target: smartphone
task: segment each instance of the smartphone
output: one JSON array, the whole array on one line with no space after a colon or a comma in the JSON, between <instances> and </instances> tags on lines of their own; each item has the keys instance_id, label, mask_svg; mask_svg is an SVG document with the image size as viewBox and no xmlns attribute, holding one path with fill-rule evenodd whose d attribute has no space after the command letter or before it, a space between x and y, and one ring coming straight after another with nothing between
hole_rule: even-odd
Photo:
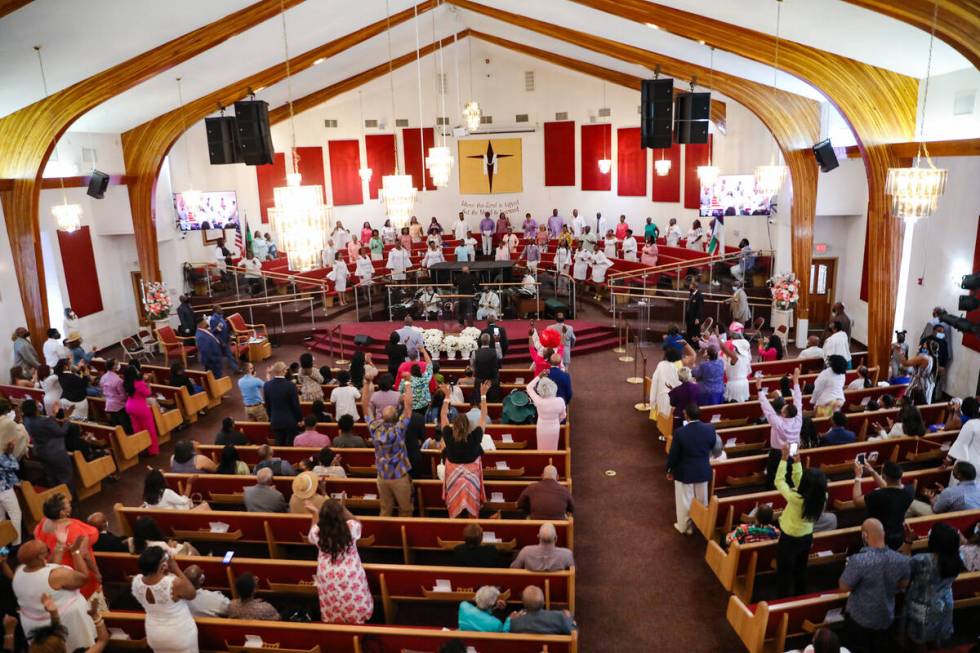
<instances>
[{"instance_id":1,"label":"smartphone","mask_svg":"<svg viewBox=\"0 0 980 653\"><path fill-rule=\"evenodd\" d=\"M789 456L794 458L797 454L799 446L798 443L795 442L790 444L789 449Z\"/></svg>"},{"instance_id":2,"label":"smartphone","mask_svg":"<svg viewBox=\"0 0 980 653\"><path fill-rule=\"evenodd\" d=\"M875 462L878 460L878 456L879 452L877 451L873 451L869 453L867 458L869 462Z\"/></svg>"},{"instance_id":3,"label":"smartphone","mask_svg":"<svg viewBox=\"0 0 980 653\"><path fill-rule=\"evenodd\" d=\"M223 556L222 564L226 566L232 562L235 552L230 550Z\"/></svg>"},{"instance_id":4,"label":"smartphone","mask_svg":"<svg viewBox=\"0 0 980 653\"><path fill-rule=\"evenodd\" d=\"M4 557L9 556L10 552L10 548L7 546L2 546L4 547L0 547L0 557Z\"/></svg>"},{"instance_id":5,"label":"smartphone","mask_svg":"<svg viewBox=\"0 0 980 653\"><path fill-rule=\"evenodd\" d=\"M858 464L862 465L862 466L866 464L866 455L863 453L859 454L858 453L856 460Z\"/></svg>"}]
</instances>

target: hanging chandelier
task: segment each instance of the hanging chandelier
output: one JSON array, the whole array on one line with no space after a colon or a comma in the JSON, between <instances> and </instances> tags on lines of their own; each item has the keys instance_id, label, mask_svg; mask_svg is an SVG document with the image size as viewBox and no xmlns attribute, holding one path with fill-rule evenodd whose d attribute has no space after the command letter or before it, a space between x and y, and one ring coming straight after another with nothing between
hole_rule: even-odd
<instances>
[{"instance_id":1,"label":"hanging chandelier","mask_svg":"<svg viewBox=\"0 0 980 653\"><path fill-rule=\"evenodd\" d=\"M187 178L189 182L191 176L190 165L190 158L187 140L187 125L182 96L182 78L176 78L178 94L178 109L181 115L184 139L184 156L186 167ZM202 192L191 187L179 192L188 217L198 212L201 204Z\"/></svg>"},{"instance_id":2,"label":"hanging chandelier","mask_svg":"<svg viewBox=\"0 0 980 653\"><path fill-rule=\"evenodd\" d=\"M71 233L79 229L81 225L82 208L80 204L69 203L64 184L64 176L63 172L58 175L63 198L62 204L54 205L51 210L56 222L58 230ZM38 59L44 95L49 96L40 45L34 47ZM58 154L58 143L55 147L55 154L60 161Z\"/></svg>"},{"instance_id":3,"label":"hanging chandelier","mask_svg":"<svg viewBox=\"0 0 980 653\"><path fill-rule=\"evenodd\" d=\"M331 208L323 202L324 192L321 185L302 185L298 164L291 83L291 75L284 2L280 0L286 70L286 76L292 145L288 158L286 186L273 189L275 206L268 210L273 232L276 236L278 248L286 253L288 267L291 271L304 272L319 267L321 252L325 248Z\"/></svg>"},{"instance_id":4,"label":"hanging chandelier","mask_svg":"<svg viewBox=\"0 0 980 653\"><path fill-rule=\"evenodd\" d=\"M657 176L667 176L670 172L672 165L671 160L664 158L659 159L661 160L655 160L654 165Z\"/></svg>"},{"instance_id":5,"label":"hanging chandelier","mask_svg":"<svg viewBox=\"0 0 980 653\"><path fill-rule=\"evenodd\" d=\"M598 167L601 174L609 174L611 170L612 166L612 162L609 158L598 159Z\"/></svg>"},{"instance_id":6,"label":"hanging chandelier","mask_svg":"<svg viewBox=\"0 0 980 653\"><path fill-rule=\"evenodd\" d=\"M608 157L608 153L605 132L603 132L603 157L597 161L599 172L604 175L608 175L611 171L612 167L612 161ZM603 81L602 88L602 107L606 107L606 85ZM597 113L601 114L601 110Z\"/></svg>"},{"instance_id":7,"label":"hanging chandelier","mask_svg":"<svg viewBox=\"0 0 980 653\"><path fill-rule=\"evenodd\" d=\"M473 132L479 129L481 122L482 113L478 102L472 100L467 102L463 110L462 114L467 126L468 131Z\"/></svg>"},{"instance_id":8,"label":"hanging chandelier","mask_svg":"<svg viewBox=\"0 0 980 653\"><path fill-rule=\"evenodd\" d=\"M358 174L362 181L362 182L366 183L370 181L373 175L373 171L369 166L365 165L358 169ZM364 135L364 127L365 123L364 119L363 106L362 91L358 90L358 94L360 110L362 138Z\"/></svg>"},{"instance_id":9,"label":"hanging chandelier","mask_svg":"<svg viewBox=\"0 0 980 653\"><path fill-rule=\"evenodd\" d=\"M756 167L754 171L755 189L760 193L770 197L776 195L784 182L788 171L787 166L776 164L776 147L775 136L773 135L772 151L769 165L761 165ZM775 46L773 70L774 79L773 87L778 89L778 73L780 36L781 8L782 0L776 0L777 10L775 38Z\"/></svg>"},{"instance_id":10,"label":"hanging chandelier","mask_svg":"<svg viewBox=\"0 0 980 653\"><path fill-rule=\"evenodd\" d=\"M709 160L709 165L698 166L696 170L697 176L702 186L712 186L717 179L720 173L718 166L711 165Z\"/></svg>"},{"instance_id":11,"label":"hanging chandelier","mask_svg":"<svg viewBox=\"0 0 980 653\"><path fill-rule=\"evenodd\" d=\"M926 145L923 141L925 114L927 106L938 6L937 1L934 6L927 67L922 104L922 113L919 129L919 150L911 167L889 169L886 178L885 193L891 196L891 214L910 223L920 218L928 217L934 214L938 207L938 200L944 194L949 170L937 168L933 164ZM923 154L926 159L923 167Z\"/></svg>"},{"instance_id":12,"label":"hanging chandelier","mask_svg":"<svg viewBox=\"0 0 980 653\"><path fill-rule=\"evenodd\" d=\"M398 164L397 139L393 139L395 146L394 158L395 162L395 174L382 176L382 187L379 191L379 198L384 209L386 216L398 230L407 226L414 211L417 190L413 185L412 175L399 174ZM392 120L395 121L395 100L393 80L391 46L391 33L389 1L386 0L387 40L389 66L389 81L391 100Z\"/></svg>"},{"instance_id":13,"label":"hanging chandelier","mask_svg":"<svg viewBox=\"0 0 980 653\"><path fill-rule=\"evenodd\" d=\"M425 166L429 172L433 185L438 188L442 188L448 186L454 160L449 147L445 143L446 138L445 133L436 120L439 131L441 145L428 148L428 155L425 159ZM441 98L442 104L442 115L445 115L445 100L446 90L443 83L445 77L444 72L442 42L440 41L438 56L437 90ZM435 18L436 12L431 12L433 38L435 38L436 32ZM422 66L419 62L419 72Z\"/></svg>"}]
</instances>

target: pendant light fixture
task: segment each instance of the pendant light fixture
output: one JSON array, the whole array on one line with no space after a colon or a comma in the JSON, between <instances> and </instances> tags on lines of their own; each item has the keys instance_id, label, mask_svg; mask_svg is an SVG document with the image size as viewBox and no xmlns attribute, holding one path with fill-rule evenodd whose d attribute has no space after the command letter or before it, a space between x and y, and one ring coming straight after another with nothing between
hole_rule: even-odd
<instances>
[{"instance_id":1,"label":"pendant light fixture","mask_svg":"<svg viewBox=\"0 0 980 653\"><path fill-rule=\"evenodd\" d=\"M477 100L468 100L463 109L462 115L467 126L468 132L474 132L479 129L481 122L482 112ZM473 82L472 59L472 37L469 37L468 42L470 89L470 97L473 97Z\"/></svg>"},{"instance_id":2,"label":"pendant light fixture","mask_svg":"<svg viewBox=\"0 0 980 653\"><path fill-rule=\"evenodd\" d=\"M662 150L661 155L661 159L654 161L654 165L657 176L665 176L669 174L672 166L671 160L666 158L665 159L665 154Z\"/></svg>"},{"instance_id":3,"label":"pendant light fixture","mask_svg":"<svg viewBox=\"0 0 980 653\"><path fill-rule=\"evenodd\" d=\"M326 244L326 236L329 225L330 208L323 202L323 187L319 185L301 185L301 176L298 170L294 114L291 84L291 75L284 2L280 0L291 138L291 147L287 157L286 187L273 188L275 206L268 211L279 249L287 253L288 269L303 273L319 266L321 253Z\"/></svg>"},{"instance_id":4,"label":"pendant light fixture","mask_svg":"<svg viewBox=\"0 0 980 653\"><path fill-rule=\"evenodd\" d=\"M609 157L606 139L606 134L605 130L602 130L603 148L603 157L598 160L598 167L601 174L607 175L611 172L612 162ZM602 106L597 113L601 114L602 109L606 108L606 82L603 80L602 87Z\"/></svg>"},{"instance_id":5,"label":"pendant light fixture","mask_svg":"<svg viewBox=\"0 0 980 653\"><path fill-rule=\"evenodd\" d=\"M914 223L917 219L932 216L937 208L939 198L944 194L948 173L947 169L936 168L929 155L924 139L924 127L926 114L938 9L938 2L934 2L928 59L919 129L919 144L918 151L912 166L903 168L890 168L887 173L885 191L891 198L891 212L893 216L904 219L909 224ZM924 154L926 166L921 161Z\"/></svg>"},{"instance_id":6,"label":"pendant light fixture","mask_svg":"<svg viewBox=\"0 0 980 653\"><path fill-rule=\"evenodd\" d=\"M399 173L397 146L397 137L394 141L395 174L383 176L379 196L387 218L391 220L394 226L399 230L408 225L411 215L413 214L417 191L414 187L411 175L404 175ZM393 125L396 119L391 44L391 33L389 0L386 0L387 34L387 41L389 65L389 80L391 100L391 118Z\"/></svg>"},{"instance_id":7,"label":"pendant light fixture","mask_svg":"<svg viewBox=\"0 0 980 653\"><path fill-rule=\"evenodd\" d=\"M441 188L448 186L454 160L450 150L446 145L446 137L443 126L439 124L439 117L437 116L435 128L439 131L440 145L429 148L428 155L425 160L425 165L428 170L434 186ZM445 79L442 43L440 39L438 54L438 72L436 76L436 89L441 101L441 115L445 116L445 98L446 90L443 80ZM437 39L435 22L436 6L431 10L432 18L432 27L433 41Z\"/></svg>"},{"instance_id":8,"label":"pendant light fixture","mask_svg":"<svg viewBox=\"0 0 980 653\"><path fill-rule=\"evenodd\" d=\"M696 173L698 178L702 186L712 186L716 181L720 171L718 167L712 164L712 150L709 136L708 153L708 165L697 166ZM709 69L709 82L707 87L710 92L713 79L713 61L714 47L710 48ZM692 92L694 85L692 82ZM709 99L709 109L710 107L710 97Z\"/></svg>"},{"instance_id":9,"label":"pendant light fixture","mask_svg":"<svg viewBox=\"0 0 980 653\"><path fill-rule=\"evenodd\" d=\"M358 173L363 182L370 182L373 175L373 171L369 166L365 165L358 169ZM363 141L364 139L364 129L365 123L364 119L362 91L360 89L358 92L360 111L361 135Z\"/></svg>"},{"instance_id":10,"label":"pendant light fixture","mask_svg":"<svg viewBox=\"0 0 980 653\"><path fill-rule=\"evenodd\" d=\"M183 135L183 154L185 163L188 185L190 182L191 177L190 164L190 158L188 142L188 130L182 97L182 78L176 78L178 97L178 110L181 116ZM179 193L188 217L198 212L200 206L202 194L201 191L194 189L192 185Z\"/></svg>"},{"instance_id":11,"label":"pendant light fixture","mask_svg":"<svg viewBox=\"0 0 980 653\"><path fill-rule=\"evenodd\" d=\"M78 204L68 202L67 194L64 184L64 171L59 174L60 187L62 192L62 203L54 205L51 210L56 222L57 230L72 233L80 228L81 224L82 206ZM44 96L48 97L48 91L40 44L33 47L37 55L41 77ZM60 162L61 158L56 142L54 151Z\"/></svg>"},{"instance_id":12,"label":"pendant light fixture","mask_svg":"<svg viewBox=\"0 0 980 653\"><path fill-rule=\"evenodd\" d=\"M755 168L754 175L756 190L770 198L778 193L787 175L788 167L776 163L776 142L774 134L772 140L772 150L769 165L762 165ZM782 0L776 0L777 9L775 39L775 47L773 69L773 87L778 88L779 57L781 14Z\"/></svg>"}]
</instances>

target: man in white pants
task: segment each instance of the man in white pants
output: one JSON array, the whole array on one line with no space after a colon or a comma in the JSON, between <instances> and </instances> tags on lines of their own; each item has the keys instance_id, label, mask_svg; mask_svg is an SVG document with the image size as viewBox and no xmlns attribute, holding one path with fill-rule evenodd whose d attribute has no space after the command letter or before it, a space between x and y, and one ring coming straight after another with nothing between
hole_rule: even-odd
<instances>
[{"instance_id":1,"label":"man in white pants","mask_svg":"<svg viewBox=\"0 0 980 653\"><path fill-rule=\"evenodd\" d=\"M479 297L477 314L476 316L478 320L482 320L486 319L491 320L499 318L500 308L500 297L494 290L485 290Z\"/></svg>"},{"instance_id":2,"label":"man in white pants","mask_svg":"<svg viewBox=\"0 0 980 653\"><path fill-rule=\"evenodd\" d=\"M720 453L722 445L713 425L700 420L700 411L697 405L692 403L684 408L685 425L674 432L666 467L667 479L674 481L676 518L674 526L679 532L689 535L693 533L693 526L689 516L690 506L695 497L706 506L708 501L708 483L713 475L710 460L714 452Z\"/></svg>"},{"instance_id":3,"label":"man in white pants","mask_svg":"<svg viewBox=\"0 0 980 653\"><path fill-rule=\"evenodd\" d=\"M484 256L490 256L493 250L493 235L495 231L495 223L491 218L489 212L485 212L484 217L481 221L479 227L482 240L482 252Z\"/></svg>"},{"instance_id":4,"label":"man in white pants","mask_svg":"<svg viewBox=\"0 0 980 653\"><path fill-rule=\"evenodd\" d=\"M16 539L11 543L15 546L21 544L21 526L22 514L14 488L19 482L19 462L14 455L16 442L9 439L3 451L0 451L0 517L10 521L14 527L16 534Z\"/></svg>"}]
</instances>

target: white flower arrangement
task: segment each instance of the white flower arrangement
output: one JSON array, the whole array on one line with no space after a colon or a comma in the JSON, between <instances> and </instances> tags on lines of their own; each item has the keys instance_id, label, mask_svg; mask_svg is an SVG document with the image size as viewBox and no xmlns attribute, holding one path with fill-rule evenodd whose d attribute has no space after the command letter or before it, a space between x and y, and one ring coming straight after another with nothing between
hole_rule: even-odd
<instances>
[{"instance_id":1,"label":"white flower arrangement","mask_svg":"<svg viewBox=\"0 0 980 653\"><path fill-rule=\"evenodd\" d=\"M425 347L431 354L435 353L437 355L441 348L443 340L443 332L438 329L427 329L422 332L422 337Z\"/></svg>"},{"instance_id":2,"label":"white flower arrangement","mask_svg":"<svg viewBox=\"0 0 980 653\"><path fill-rule=\"evenodd\" d=\"M442 339L442 350L446 353L448 358L451 359L456 358L460 350L460 337L456 335L445 335Z\"/></svg>"},{"instance_id":3,"label":"white flower arrangement","mask_svg":"<svg viewBox=\"0 0 980 653\"><path fill-rule=\"evenodd\" d=\"M460 336L470 339L474 341L478 341L482 331L474 327L470 326L465 328L461 331Z\"/></svg>"}]
</instances>

